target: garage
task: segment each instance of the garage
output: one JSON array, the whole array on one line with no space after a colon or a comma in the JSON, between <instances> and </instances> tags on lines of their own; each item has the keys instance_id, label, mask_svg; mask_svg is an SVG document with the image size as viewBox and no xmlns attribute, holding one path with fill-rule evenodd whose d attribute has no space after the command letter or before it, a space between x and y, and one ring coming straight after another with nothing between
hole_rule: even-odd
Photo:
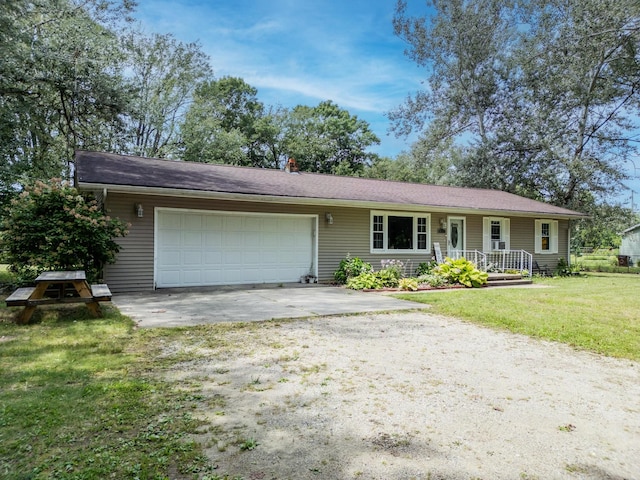
<instances>
[{"instance_id":1,"label":"garage","mask_svg":"<svg viewBox=\"0 0 640 480\"><path fill-rule=\"evenodd\" d=\"M315 216L236 212L217 212L176 209L158 209L156 210L155 233L155 284L157 288L262 283L298 282L301 276L316 272L315 254L316 250L314 233L317 220Z\"/></svg>"}]
</instances>

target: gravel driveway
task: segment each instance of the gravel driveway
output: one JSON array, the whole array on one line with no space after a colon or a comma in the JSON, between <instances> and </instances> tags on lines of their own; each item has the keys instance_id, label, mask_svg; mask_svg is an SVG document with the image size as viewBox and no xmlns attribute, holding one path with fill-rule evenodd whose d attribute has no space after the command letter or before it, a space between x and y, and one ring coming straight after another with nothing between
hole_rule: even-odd
<instances>
[{"instance_id":1,"label":"gravel driveway","mask_svg":"<svg viewBox=\"0 0 640 480\"><path fill-rule=\"evenodd\" d=\"M167 377L202 395L202 407L195 413L211 422L209 429L196 438L205 445L216 475L252 479L585 479L602 480L640 479L640 364L574 351L570 347L483 328L453 319L417 312L318 318L292 321L204 327L164 344L164 355L186 354L194 357L167 372Z\"/></svg>"}]
</instances>

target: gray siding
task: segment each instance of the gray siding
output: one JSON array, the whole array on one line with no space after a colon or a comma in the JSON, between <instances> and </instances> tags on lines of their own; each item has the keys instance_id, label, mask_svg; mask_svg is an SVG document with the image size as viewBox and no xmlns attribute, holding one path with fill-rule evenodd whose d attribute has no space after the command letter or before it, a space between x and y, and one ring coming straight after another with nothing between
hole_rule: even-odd
<instances>
[{"instance_id":1,"label":"gray siding","mask_svg":"<svg viewBox=\"0 0 640 480\"><path fill-rule=\"evenodd\" d=\"M622 240L619 252L621 256L622 255L630 256L634 264L637 265L640 260L640 227L633 230L629 231L622 236Z\"/></svg>"},{"instance_id":2,"label":"gray siding","mask_svg":"<svg viewBox=\"0 0 640 480\"><path fill-rule=\"evenodd\" d=\"M144 291L153 290L154 258L154 208L160 207L209 210L318 215L318 275L321 282L330 282L340 262L347 254L360 257L378 269L382 259L410 260L415 268L419 262L432 260L432 252L421 254L370 254L370 210L363 208L308 206L214 200L123 194L109 192L105 200L105 205L110 215L130 223L129 234L118 241L121 247L116 263L105 267L105 279L114 293ZM534 218L511 218L511 248L534 252ZM482 250L482 215L460 215L466 218L467 250ZM559 254L535 256L539 263L554 268L559 257L568 257L568 221L559 221ZM447 218L447 214L433 213L431 217L430 243L439 242L446 256L446 235L438 232L440 218ZM137 218L134 206L139 203L144 206L144 218ZM330 212L334 220L332 225L326 224L325 212Z\"/></svg>"}]
</instances>

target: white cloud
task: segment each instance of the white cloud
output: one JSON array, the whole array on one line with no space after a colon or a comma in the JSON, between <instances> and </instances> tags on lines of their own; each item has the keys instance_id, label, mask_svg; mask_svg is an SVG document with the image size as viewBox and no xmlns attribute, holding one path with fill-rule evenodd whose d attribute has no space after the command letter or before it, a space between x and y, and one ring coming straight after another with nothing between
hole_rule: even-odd
<instances>
[{"instance_id":1,"label":"white cloud","mask_svg":"<svg viewBox=\"0 0 640 480\"><path fill-rule=\"evenodd\" d=\"M391 18L395 2L384 0L324 0L320 2L302 2L295 0L218 0L214 2L193 0L139 0L138 15L148 29L165 33L170 32L183 41L199 40L205 52L209 54L216 77L229 76L240 77L259 90L259 97L265 104L292 107L298 104L314 105L324 100L331 100L369 122L381 139L394 149L399 149L397 142L386 139L387 120L384 114L404 101L407 94L418 89L423 75L403 54L404 44L392 34Z\"/></svg>"}]
</instances>

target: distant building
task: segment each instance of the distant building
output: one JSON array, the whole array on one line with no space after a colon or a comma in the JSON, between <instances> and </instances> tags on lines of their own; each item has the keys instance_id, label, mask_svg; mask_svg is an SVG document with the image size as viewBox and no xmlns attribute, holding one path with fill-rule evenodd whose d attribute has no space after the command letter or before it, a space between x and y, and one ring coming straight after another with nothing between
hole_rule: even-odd
<instances>
[{"instance_id":1,"label":"distant building","mask_svg":"<svg viewBox=\"0 0 640 480\"><path fill-rule=\"evenodd\" d=\"M619 252L622 255L630 257L634 266L640 264L640 224L638 224L622 232L622 240Z\"/></svg>"}]
</instances>

